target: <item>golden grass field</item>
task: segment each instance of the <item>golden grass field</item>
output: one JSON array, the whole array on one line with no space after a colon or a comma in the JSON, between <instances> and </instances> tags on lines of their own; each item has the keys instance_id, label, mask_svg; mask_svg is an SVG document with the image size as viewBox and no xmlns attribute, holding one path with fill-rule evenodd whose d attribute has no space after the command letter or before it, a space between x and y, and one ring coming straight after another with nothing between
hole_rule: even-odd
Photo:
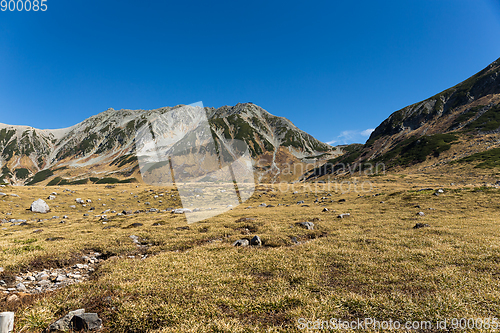
<instances>
[{"instance_id":1,"label":"golden grass field","mask_svg":"<svg viewBox=\"0 0 500 333\"><path fill-rule=\"evenodd\" d=\"M72 265L83 253L100 252L106 257L89 280L48 293L24 298L22 302L7 304L5 295L0 297L0 309L16 311L16 332L37 332L68 312L79 308L98 313L103 322L105 332L301 332L299 318L310 321L338 318L345 320L370 317L378 320L435 321L447 318L500 318L500 189L482 184L482 176L463 182L460 174L454 177L446 173L434 175L400 174L358 178L358 182L371 182L371 191L340 190L323 184L295 185L293 190L281 191L277 185L259 185L251 199L242 205L208 220L187 225L184 215L165 213L144 213L115 217L108 212L109 221L105 225L95 216L106 209L118 211L156 208L179 207L181 202L165 197L160 205L154 194L169 193L173 189L123 183L107 189L104 185L84 185L68 187L76 193L61 192L67 187L7 187L0 190L20 196L0 198L0 218L28 219L28 225L15 227L6 222L0 226L0 266L4 267L3 278L51 266ZM27 210L35 199L47 197L53 191L58 193L56 200L46 200L53 210L47 214L34 214ZM232 247L234 240L260 235L263 246ZM76 198L92 199L90 206L72 208ZM141 243L150 245L141 249L130 240L129 235L138 235ZM314 230L307 230L295 224L304 221L314 221ZM434 190L417 191L427 187L445 189L443 194L435 197ZM65 224L51 216L69 215ZM417 222L428 223L429 227L412 229ZM139 253L148 254L146 259L128 258ZM351 213L348 218L336 218L340 213ZM275 206L270 208L256 207L261 203ZM96 209L84 218L91 205ZM308 208L295 203L303 199ZM129 227L134 222L143 223L138 227ZM63 237L55 242L46 240L55 237ZM39 218L50 218L43 222L35 222ZM238 222L242 217L255 219ZM426 216L416 216L421 210ZM325 206L330 212L321 212Z\"/></svg>"}]
</instances>

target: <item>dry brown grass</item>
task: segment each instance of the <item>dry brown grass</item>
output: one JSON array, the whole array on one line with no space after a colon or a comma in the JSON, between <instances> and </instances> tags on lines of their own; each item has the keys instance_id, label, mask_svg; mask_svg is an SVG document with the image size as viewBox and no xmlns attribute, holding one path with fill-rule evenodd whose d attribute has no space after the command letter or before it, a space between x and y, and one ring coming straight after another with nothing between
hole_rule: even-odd
<instances>
[{"instance_id":1,"label":"dry brown grass","mask_svg":"<svg viewBox=\"0 0 500 333\"><path fill-rule=\"evenodd\" d=\"M484 318L500 316L500 236L498 222L500 189L448 185L455 180L446 176L392 175L359 179L374 182L372 192L349 192L321 191L316 195L300 185L294 188L300 193L280 192L276 186L261 186L247 203L224 214L189 226L183 216L166 213L144 213L114 218L105 225L90 213L90 217L83 218L89 207L68 208L77 197L92 199L96 214L106 209L115 210L178 207L180 203L164 199L161 205L152 196L166 189L123 184L107 190L104 186L74 186L75 194L67 195L58 187L8 187L4 192L17 193L21 198L0 198L1 217L11 211L9 218L43 218L26 210L34 199L47 197L53 190L59 193L57 200L47 201L53 210L48 216L57 215L61 218L42 222L29 222L28 226L3 226L7 230L0 230L0 265L6 269L6 275L50 265L69 265L75 256L88 251L97 251L113 257L102 264L91 280L56 291L17 308L16 324L37 331L35 323L47 323L71 310L84 307L90 312L98 312L108 332L281 332L298 331L297 320L302 317L309 320L337 318L348 319L371 317L381 320L436 320L444 318ZM235 240L259 234L265 244L261 247L236 248L231 245ZM146 244L153 244L146 249L138 249L128 237L134 233ZM434 196L432 191L415 191L423 187L445 188L444 195ZM295 224L304 221L315 221L315 230L306 230ZM150 254L146 260L126 258L139 251ZM418 222L428 223L430 227L419 229L411 228ZM322 203L313 203L315 196L328 198ZM271 208L256 208L262 202L276 206ZM63 214L70 215L67 223L59 224ZM338 213L351 213L350 218L337 218ZM135 222L143 223L142 227L126 228ZM295 204L302 199L309 207ZM238 222L244 216L255 220ZM424 211L425 217L415 216L418 211ZM55 237L64 238L56 241L46 241ZM321 212L326 206L331 212Z\"/></svg>"}]
</instances>

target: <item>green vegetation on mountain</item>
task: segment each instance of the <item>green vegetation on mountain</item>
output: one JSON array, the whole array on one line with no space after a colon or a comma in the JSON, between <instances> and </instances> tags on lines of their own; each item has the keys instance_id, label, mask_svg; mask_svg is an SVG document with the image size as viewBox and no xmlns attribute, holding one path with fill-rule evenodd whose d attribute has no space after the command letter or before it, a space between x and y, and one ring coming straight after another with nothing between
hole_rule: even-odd
<instances>
[{"instance_id":1,"label":"green vegetation on mountain","mask_svg":"<svg viewBox=\"0 0 500 333\"><path fill-rule=\"evenodd\" d=\"M0 181L2 181L4 179L11 178L12 176L12 174L10 170L7 166L3 166L2 169L2 173L0 177Z\"/></svg>"},{"instance_id":2,"label":"green vegetation on mountain","mask_svg":"<svg viewBox=\"0 0 500 333\"><path fill-rule=\"evenodd\" d=\"M467 129L472 130L478 130L484 132L498 130L500 127L500 105L496 105L488 110L477 119L472 122L466 126ZM475 108L475 113L476 111L482 107L480 107Z\"/></svg>"},{"instance_id":3,"label":"green vegetation on mountain","mask_svg":"<svg viewBox=\"0 0 500 333\"><path fill-rule=\"evenodd\" d=\"M35 174L33 178L30 182L27 183L27 185L33 185L40 182L44 181L53 175L53 171L49 169L45 169L47 170L43 170Z\"/></svg>"},{"instance_id":4,"label":"green vegetation on mountain","mask_svg":"<svg viewBox=\"0 0 500 333\"><path fill-rule=\"evenodd\" d=\"M474 166L477 168L489 169L493 168L500 167L500 148L494 148L485 151L476 153L456 161L453 163L461 163L465 162L469 163L476 162L481 162Z\"/></svg>"},{"instance_id":5,"label":"green vegetation on mountain","mask_svg":"<svg viewBox=\"0 0 500 333\"><path fill-rule=\"evenodd\" d=\"M401 142L388 152L375 159L375 162L383 162L388 166L404 166L424 162L429 156L438 157L443 152L451 148L451 144L459 138L453 134L434 134L434 135L418 137L411 137Z\"/></svg>"},{"instance_id":6,"label":"green vegetation on mountain","mask_svg":"<svg viewBox=\"0 0 500 333\"><path fill-rule=\"evenodd\" d=\"M14 171L16 176L16 178L21 179L26 179L30 175L30 171L28 169L24 168L19 168Z\"/></svg>"}]
</instances>

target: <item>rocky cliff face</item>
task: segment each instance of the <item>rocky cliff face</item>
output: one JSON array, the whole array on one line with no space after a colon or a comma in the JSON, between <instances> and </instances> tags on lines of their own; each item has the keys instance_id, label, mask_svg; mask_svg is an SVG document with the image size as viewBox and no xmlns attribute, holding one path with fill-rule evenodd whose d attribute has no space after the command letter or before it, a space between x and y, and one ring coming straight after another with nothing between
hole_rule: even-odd
<instances>
[{"instance_id":1,"label":"rocky cliff face","mask_svg":"<svg viewBox=\"0 0 500 333\"><path fill-rule=\"evenodd\" d=\"M116 110L110 109L67 129L49 130L41 130L24 126L12 126L0 124L0 181L21 185L25 184L46 183L46 179L56 183L59 179L63 185L67 179L77 180L86 177L97 179L113 176L124 178L134 175L138 170L135 152L135 137L137 131L156 115L164 115L173 109L172 106L153 110ZM212 132L217 141L234 139L243 140L248 146L253 159L270 153L276 155L276 151L285 151L293 157L299 159L312 157L332 151L332 147L315 139L295 126L287 119L274 116L260 107L250 103L218 108L205 108ZM184 120L176 119L173 128Z\"/></svg>"},{"instance_id":2,"label":"rocky cliff face","mask_svg":"<svg viewBox=\"0 0 500 333\"><path fill-rule=\"evenodd\" d=\"M421 102L406 107L393 113L374 130L366 144L360 152L363 160L372 160L380 157L397 148L403 142L411 138L454 132L484 134L500 130L500 111L499 107L500 99L500 58L483 70L459 84Z\"/></svg>"}]
</instances>

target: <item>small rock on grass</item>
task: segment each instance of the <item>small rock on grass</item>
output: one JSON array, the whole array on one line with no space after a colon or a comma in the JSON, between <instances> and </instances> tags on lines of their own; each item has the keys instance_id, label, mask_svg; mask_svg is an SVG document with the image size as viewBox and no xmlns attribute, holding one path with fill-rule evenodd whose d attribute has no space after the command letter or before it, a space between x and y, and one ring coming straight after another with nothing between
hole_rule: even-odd
<instances>
[{"instance_id":1,"label":"small rock on grass","mask_svg":"<svg viewBox=\"0 0 500 333\"><path fill-rule=\"evenodd\" d=\"M421 223L416 223L416 224L413 228L413 229L417 229L426 227L430 227L430 225L429 224Z\"/></svg>"},{"instance_id":2,"label":"small rock on grass","mask_svg":"<svg viewBox=\"0 0 500 333\"><path fill-rule=\"evenodd\" d=\"M242 239L235 241L233 244L233 246L240 246L244 247L249 245L249 240L247 239Z\"/></svg>"},{"instance_id":3,"label":"small rock on grass","mask_svg":"<svg viewBox=\"0 0 500 333\"><path fill-rule=\"evenodd\" d=\"M55 332L62 332L67 331L72 328L71 327L71 322L74 316L77 315L82 315L85 311L85 309L79 309L70 312L66 315L50 325L49 326L44 332L48 333Z\"/></svg>"},{"instance_id":4,"label":"small rock on grass","mask_svg":"<svg viewBox=\"0 0 500 333\"><path fill-rule=\"evenodd\" d=\"M257 236L255 236L251 239L250 244L256 246L261 246L262 244L262 242L259 236L255 235Z\"/></svg>"},{"instance_id":5,"label":"small rock on grass","mask_svg":"<svg viewBox=\"0 0 500 333\"><path fill-rule=\"evenodd\" d=\"M345 218L350 216L350 213L343 213L341 214L340 214L336 217L341 218Z\"/></svg>"},{"instance_id":6,"label":"small rock on grass","mask_svg":"<svg viewBox=\"0 0 500 333\"><path fill-rule=\"evenodd\" d=\"M75 314L71 320L72 328L77 331L86 330L84 331L95 330L99 330L102 326L102 320L98 317L97 313L85 313L77 315L76 316Z\"/></svg>"},{"instance_id":7,"label":"small rock on grass","mask_svg":"<svg viewBox=\"0 0 500 333\"><path fill-rule=\"evenodd\" d=\"M50 210L49 206L48 205L45 201L41 199L38 199L32 203L30 209L33 212L39 213L43 213L44 214L49 212Z\"/></svg>"},{"instance_id":8,"label":"small rock on grass","mask_svg":"<svg viewBox=\"0 0 500 333\"><path fill-rule=\"evenodd\" d=\"M300 222L297 224L309 230L313 230L314 228L314 223L310 222Z\"/></svg>"}]
</instances>

